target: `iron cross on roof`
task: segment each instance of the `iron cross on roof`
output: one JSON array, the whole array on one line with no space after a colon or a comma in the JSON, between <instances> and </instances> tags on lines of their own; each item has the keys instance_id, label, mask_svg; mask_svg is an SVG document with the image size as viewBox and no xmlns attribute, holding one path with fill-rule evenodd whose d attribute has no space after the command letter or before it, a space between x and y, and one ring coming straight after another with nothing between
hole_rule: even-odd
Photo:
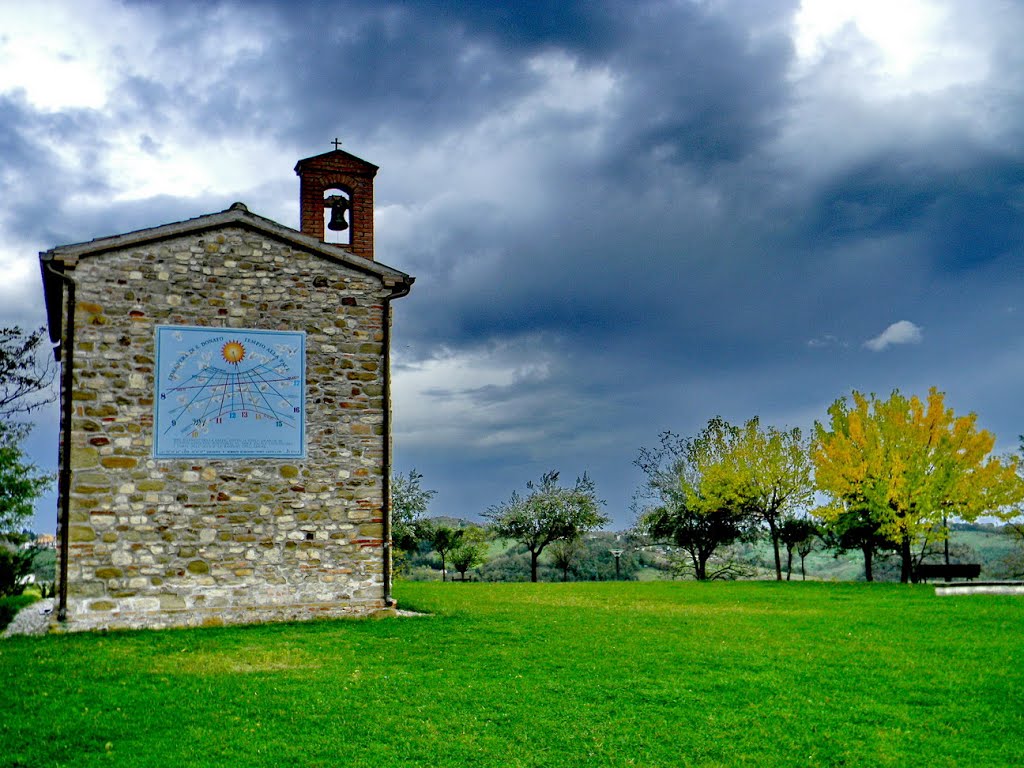
<instances>
[{"instance_id":1,"label":"iron cross on roof","mask_svg":"<svg viewBox=\"0 0 1024 768\"><path fill-rule=\"evenodd\" d=\"M342 143L339 139L335 138L333 142L332 142L336 151L339 149Z\"/></svg>"}]
</instances>

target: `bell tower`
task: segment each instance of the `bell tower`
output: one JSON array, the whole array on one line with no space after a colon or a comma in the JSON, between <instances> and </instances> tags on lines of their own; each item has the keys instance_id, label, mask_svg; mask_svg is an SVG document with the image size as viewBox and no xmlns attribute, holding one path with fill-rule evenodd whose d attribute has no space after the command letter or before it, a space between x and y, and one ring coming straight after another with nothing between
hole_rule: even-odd
<instances>
[{"instance_id":1,"label":"bell tower","mask_svg":"<svg viewBox=\"0 0 1024 768\"><path fill-rule=\"evenodd\" d=\"M300 179L300 228L302 233L324 241L328 230L341 233L341 241L336 243L356 254L372 261L374 257L373 182L378 167L340 149L341 142L335 139L333 151L300 160L294 168ZM350 221L345 220L346 213L350 216Z\"/></svg>"}]
</instances>

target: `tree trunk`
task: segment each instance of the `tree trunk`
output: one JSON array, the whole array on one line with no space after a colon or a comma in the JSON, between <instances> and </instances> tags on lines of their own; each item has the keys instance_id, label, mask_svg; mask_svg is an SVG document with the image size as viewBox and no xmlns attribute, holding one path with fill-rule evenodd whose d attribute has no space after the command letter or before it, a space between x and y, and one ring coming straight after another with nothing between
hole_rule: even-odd
<instances>
[{"instance_id":1,"label":"tree trunk","mask_svg":"<svg viewBox=\"0 0 1024 768\"><path fill-rule=\"evenodd\" d=\"M539 552L531 551L531 582L536 583L538 580L538 566Z\"/></svg>"},{"instance_id":2,"label":"tree trunk","mask_svg":"<svg viewBox=\"0 0 1024 768\"><path fill-rule=\"evenodd\" d=\"M792 554L793 548L787 545L787 558L786 571L787 569L786 581L790 581L792 573Z\"/></svg>"},{"instance_id":3,"label":"tree trunk","mask_svg":"<svg viewBox=\"0 0 1024 768\"><path fill-rule=\"evenodd\" d=\"M696 580L703 581L707 580L706 565L707 557L702 556L694 559L695 571Z\"/></svg>"},{"instance_id":4,"label":"tree trunk","mask_svg":"<svg viewBox=\"0 0 1024 768\"><path fill-rule=\"evenodd\" d=\"M874 548L873 544L870 543L862 545L862 550L864 558L865 578L866 582L873 582L873 558Z\"/></svg>"},{"instance_id":5,"label":"tree trunk","mask_svg":"<svg viewBox=\"0 0 1024 768\"><path fill-rule=\"evenodd\" d=\"M801 569L801 577L802 581L806 581L805 561L806 555L800 553Z\"/></svg>"},{"instance_id":6,"label":"tree trunk","mask_svg":"<svg viewBox=\"0 0 1024 768\"><path fill-rule=\"evenodd\" d=\"M912 569L913 557L910 538L907 534L902 537L900 550L901 558L901 583L910 583L912 576Z\"/></svg>"},{"instance_id":7,"label":"tree trunk","mask_svg":"<svg viewBox=\"0 0 1024 768\"><path fill-rule=\"evenodd\" d=\"M773 522L769 522L770 533L772 538L774 554L776 575L777 581L782 581L782 573L780 552L779 543L779 535L777 527Z\"/></svg>"},{"instance_id":8,"label":"tree trunk","mask_svg":"<svg viewBox=\"0 0 1024 768\"><path fill-rule=\"evenodd\" d=\"M441 559L442 581L445 582L446 580L446 562L444 554L441 554Z\"/></svg>"}]
</instances>

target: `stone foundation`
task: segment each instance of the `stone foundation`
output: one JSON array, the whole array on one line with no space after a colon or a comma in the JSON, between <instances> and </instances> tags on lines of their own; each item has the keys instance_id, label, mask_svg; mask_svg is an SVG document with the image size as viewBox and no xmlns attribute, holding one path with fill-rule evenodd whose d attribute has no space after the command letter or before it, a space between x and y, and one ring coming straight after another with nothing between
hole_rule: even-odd
<instances>
[{"instance_id":1,"label":"stone foundation","mask_svg":"<svg viewBox=\"0 0 1024 768\"><path fill-rule=\"evenodd\" d=\"M54 633L106 630L184 628L324 619L351 618L386 615L395 615L395 608L385 606L382 600L366 602L358 605L334 602L272 605L261 606L245 605L222 608L207 607L197 608L170 609L143 598L133 601L123 601L118 609L90 610L89 606L76 606L79 610L72 610L69 602L69 621L62 623L51 613L49 632Z\"/></svg>"}]
</instances>

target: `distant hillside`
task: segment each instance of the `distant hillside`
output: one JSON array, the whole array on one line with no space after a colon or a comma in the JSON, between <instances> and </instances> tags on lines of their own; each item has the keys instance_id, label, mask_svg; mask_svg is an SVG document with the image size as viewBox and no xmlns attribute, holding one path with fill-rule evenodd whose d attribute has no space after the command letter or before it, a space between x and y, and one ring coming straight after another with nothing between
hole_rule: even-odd
<instances>
[{"instance_id":1,"label":"distant hillside","mask_svg":"<svg viewBox=\"0 0 1024 768\"><path fill-rule=\"evenodd\" d=\"M616 579L615 559L611 550L620 550L619 577L624 580L650 581L692 577L683 552L661 545L646 545L628 532L601 531L586 535L576 560L566 574L553 566L550 548L541 557L540 580L603 581ZM1003 528L992 525L955 525L951 534L950 553L952 562L982 564L982 579L1007 579L1016 576L1007 563L1007 558L1021 547ZM528 558L523 547L512 541L491 541L486 564L468 573L470 579L488 581L521 581L529 579ZM819 546L805 560L806 579L822 581L864 581L863 559L860 552L849 552L837 557ZM757 542L735 545L722 553L737 564L733 579L774 579L774 558L770 541L765 534ZM412 580L440 580L440 559L425 547L412 557L402 576ZM898 581L900 569L896 553L879 553L874 562L875 581ZM481 524L452 517L443 516L430 519L456 528ZM802 579L800 558L794 552L791 579ZM939 563L944 559L940 543L925 561ZM785 553L783 549L783 579L787 574Z\"/></svg>"}]
</instances>

